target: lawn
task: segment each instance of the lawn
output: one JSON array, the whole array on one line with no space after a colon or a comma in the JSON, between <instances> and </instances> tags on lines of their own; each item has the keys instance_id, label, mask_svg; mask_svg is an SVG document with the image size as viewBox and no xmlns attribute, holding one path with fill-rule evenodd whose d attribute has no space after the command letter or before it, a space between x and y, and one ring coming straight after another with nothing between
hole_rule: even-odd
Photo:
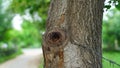
<instances>
[{"instance_id":1,"label":"lawn","mask_svg":"<svg viewBox=\"0 0 120 68\"><path fill-rule=\"evenodd\" d=\"M120 64L120 52L116 51L105 51L104 49L103 54L103 56L106 58L111 60L119 64ZM107 61L103 59L103 68L120 68L120 67Z\"/></svg>"}]
</instances>

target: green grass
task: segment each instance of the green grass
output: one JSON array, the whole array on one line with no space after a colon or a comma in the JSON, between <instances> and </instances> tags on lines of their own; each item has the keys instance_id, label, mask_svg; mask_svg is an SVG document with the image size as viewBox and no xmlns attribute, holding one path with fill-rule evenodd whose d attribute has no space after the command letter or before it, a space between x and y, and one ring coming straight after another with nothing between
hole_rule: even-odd
<instances>
[{"instance_id":1,"label":"green grass","mask_svg":"<svg viewBox=\"0 0 120 68\"><path fill-rule=\"evenodd\" d=\"M41 58L39 68L43 68L43 64L44 62L43 58Z\"/></svg>"},{"instance_id":2,"label":"green grass","mask_svg":"<svg viewBox=\"0 0 120 68\"><path fill-rule=\"evenodd\" d=\"M106 58L111 60L119 64L120 64L120 52L116 51L106 51L104 50L103 52L103 56ZM120 68L120 67L107 61L103 59L103 63L102 61L103 65L103 68Z\"/></svg>"},{"instance_id":3,"label":"green grass","mask_svg":"<svg viewBox=\"0 0 120 68\"><path fill-rule=\"evenodd\" d=\"M19 51L15 53L8 56L0 57L0 63L2 63L13 58L14 58L19 55L23 53L22 52L20 49Z\"/></svg>"}]
</instances>

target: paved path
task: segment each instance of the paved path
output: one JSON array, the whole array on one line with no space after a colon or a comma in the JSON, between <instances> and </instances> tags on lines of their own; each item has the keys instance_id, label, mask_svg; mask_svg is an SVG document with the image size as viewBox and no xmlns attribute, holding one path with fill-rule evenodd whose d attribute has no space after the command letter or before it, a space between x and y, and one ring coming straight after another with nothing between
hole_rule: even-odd
<instances>
[{"instance_id":1,"label":"paved path","mask_svg":"<svg viewBox=\"0 0 120 68\"><path fill-rule=\"evenodd\" d=\"M25 53L15 58L5 62L6 63L0 64L0 68L38 68L40 63L40 59L42 58L42 49L23 49L23 53Z\"/></svg>"}]
</instances>

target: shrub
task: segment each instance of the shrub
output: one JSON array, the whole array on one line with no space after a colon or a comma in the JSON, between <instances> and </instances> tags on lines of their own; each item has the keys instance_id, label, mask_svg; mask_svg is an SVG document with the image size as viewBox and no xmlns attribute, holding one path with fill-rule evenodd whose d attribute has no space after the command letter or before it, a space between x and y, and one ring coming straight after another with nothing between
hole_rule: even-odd
<instances>
[{"instance_id":1,"label":"shrub","mask_svg":"<svg viewBox=\"0 0 120 68\"><path fill-rule=\"evenodd\" d=\"M12 58L22 53L21 50L14 46L11 46L5 43L0 43L0 63Z\"/></svg>"}]
</instances>

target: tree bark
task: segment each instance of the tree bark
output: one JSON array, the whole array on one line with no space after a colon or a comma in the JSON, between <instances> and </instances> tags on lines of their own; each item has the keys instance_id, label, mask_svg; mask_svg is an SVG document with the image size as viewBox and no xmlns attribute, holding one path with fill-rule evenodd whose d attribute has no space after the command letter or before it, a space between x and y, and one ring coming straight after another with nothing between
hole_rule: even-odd
<instances>
[{"instance_id":1,"label":"tree bark","mask_svg":"<svg viewBox=\"0 0 120 68\"><path fill-rule=\"evenodd\" d=\"M49 9L47 23L46 27L46 31L43 38L43 45L44 63L44 68L102 68L102 58L101 43L102 23L103 10L104 0L51 0L50 8Z\"/></svg>"}]
</instances>

